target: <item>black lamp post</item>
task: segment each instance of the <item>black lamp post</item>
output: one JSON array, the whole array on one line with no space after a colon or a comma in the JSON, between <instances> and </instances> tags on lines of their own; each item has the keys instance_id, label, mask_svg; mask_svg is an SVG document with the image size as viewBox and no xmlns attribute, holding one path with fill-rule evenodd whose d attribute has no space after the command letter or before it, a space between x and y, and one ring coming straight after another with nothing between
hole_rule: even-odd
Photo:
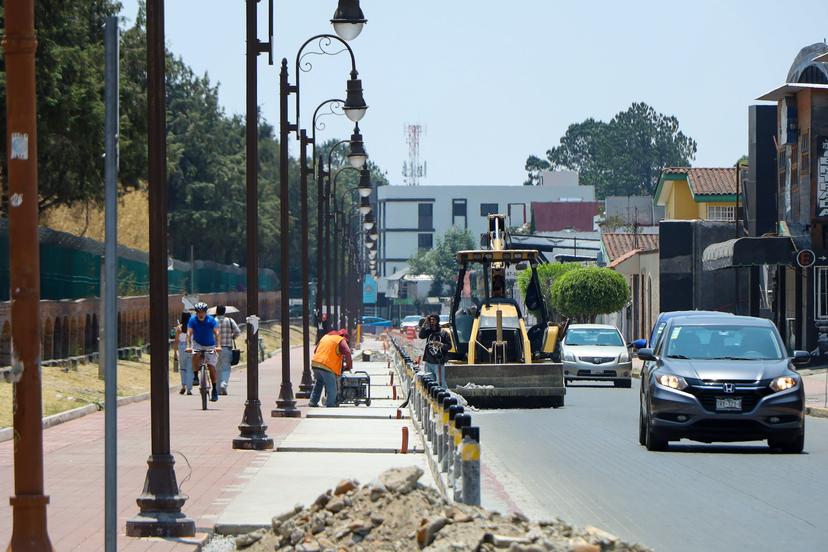
<instances>
[{"instance_id":1,"label":"black lamp post","mask_svg":"<svg viewBox=\"0 0 828 552\"><path fill-rule=\"evenodd\" d=\"M280 77L280 225L282 238L281 259L281 278L282 296L281 300L282 356L282 382L276 408L271 412L271 416L297 417L302 414L297 410L291 381L289 352L290 348L289 293L290 286L288 237L290 224L289 215L289 193L288 142L290 133L295 132L300 142L300 152L301 178L300 187L301 199L300 243L302 262L303 326L303 380L305 372L310 373L309 320L309 278L307 177L312 172L307 166L307 147L311 142L305 130L300 130L301 97L300 74L312 70L312 65L303 59L308 55L336 55L342 52L348 52L351 62L351 72L347 87L347 95L343 110L350 119L357 121L361 119L367 108L362 93L361 82L358 77L353 50L344 40L335 35L321 34L306 40L297 52L295 64L296 72L296 84L290 85L288 78L287 59L283 59ZM288 99L291 94L295 95L295 123L288 122ZM343 50L332 52L327 50L334 41L344 46ZM311 43L316 43L317 51L304 52Z\"/></svg>"},{"instance_id":2,"label":"black lamp post","mask_svg":"<svg viewBox=\"0 0 828 552\"><path fill-rule=\"evenodd\" d=\"M257 22L257 0L246 0L246 29L247 33L246 66L246 254L247 311L248 316L259 316L258 231L258 114L257 89L257 57L263 53L268 53L270 66L273 64L272 48L273 26L272 0L269 4L269 42L258 41ZM247 396L242 420L239 426L240 435L231 443L234 449L264 450L273 448L273 440L265 434L267 427L263 421L259 396L258 349L258 337L251 324L247 324L247 360L246 364Z\"/></svg>"},{"instance_id":3,"label":"black lamp post","mask_svg":"<svg viewBox=\"0 0 828 552\"><path fill-rule=\"evenodd\" d=\"M344 40L349 41L358 37L367 21L364 16L359 4L359 0L339 0L338 7L331 21L337 35Z\"/></svg>"}]
</instances>

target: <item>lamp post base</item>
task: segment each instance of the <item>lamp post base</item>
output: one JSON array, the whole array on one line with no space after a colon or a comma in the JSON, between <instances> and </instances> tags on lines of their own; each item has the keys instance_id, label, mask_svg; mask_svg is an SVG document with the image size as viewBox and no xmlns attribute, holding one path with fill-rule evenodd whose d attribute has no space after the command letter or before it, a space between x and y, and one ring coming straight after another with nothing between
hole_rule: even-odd
<instances>
[{"instance_id":1,"label":"lamp post base","mask_svg":"<svg viewBox=\"0 0 828 552\"><path fill-rule=\"evenodd\" d=\"M248 400L245 404L245 409L243 419L241 423L238 427L240 431L240 435L234 439L232 445L233 449L250 450L268 450L274 447L274 440L266 435L267 426L263 422L259 400Z\"/></svg>"},{"instance_id":2,"label":"lamp post base","mask_svg":"<svg viewBox=\"0 0 828 552\"><path fill-rule=\"evenodd\" d=\"M311 395L313 388L313 383L306 383L304 382L299 385L299 390L296 394L296 398L309 399Z\"/></svg>"},{"instance_id":3,"label":"lamp post base","mask_svg":"<svg viewBox=\"0 0 828 552\"><path fill-rule=\"evenodd\" d=\"M301 417L301 411L296 408L296 403L290 381L289 380L282 383L279 396L276 402L277 408L271 411L271 417Z\"/></svg>"},{"instance_id":4,"label":"lamp post base","mask_svg":"<svg viewBox=\"0 0 828 552\"><path fill-rule=\"evenodd\" d=\"M148 470L142 495L136 499L140 510L139 514L126 522L126 535L132 537L186 537L195 535L195 522L180 511L187 498L180 494L173 466L175 462L171 454L150 455L148 461Z\"/></svg>"},{"instance_id":5,"label":"lamp post base","mask_svg":"<svg viewBox=\"0 0 828 552\"><path fill-rule=\"evenodd\" d=\"M186 517L183 513L153 512L139 513L136 517L128 520L126 524L126 535L130 537L155 537L170 538L191 537L195 535L195 521Z\"/></svg>"}]
</instances>

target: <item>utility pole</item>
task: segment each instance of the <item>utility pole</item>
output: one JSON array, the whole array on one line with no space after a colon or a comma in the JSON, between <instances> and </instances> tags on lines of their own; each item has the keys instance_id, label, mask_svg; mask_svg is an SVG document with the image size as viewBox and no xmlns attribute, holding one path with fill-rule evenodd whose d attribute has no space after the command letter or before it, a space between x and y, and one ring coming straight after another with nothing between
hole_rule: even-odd
<instances>
[{"instance_id":1,"label":"utility pole","mask_svg":"<svg viewBox=\"0 0 828 552\"><path fill-rule=\"evenodd\" d=\"M14 495L10 498L13 520L12 535L8 551L53 551L47 530L46 507L49 501L44 491L42 424L42 402L40 368L40 278L38 224L38 197L35 54L37 47L34 24L34 0L19 0L5 3L5 32L2 45L5 56L7 111L9 226L9 241L12 337L11 360L14 391L13 423L15 440L13 449L14 461Z\"/></svg>"},{"instance_id":2,"label":"utility pole","mask_svg":"<svg viewBox=\"0 0 828 552\"><path fill-rule=\"evenodd\" d=\"M170 451L168 325L169 305L168 301L167 242L168 188L166 166L165 45L164 36L164 0L148 0L146 5L147 37L147 99L149 182L149 232L151 395L151 452L143 492L137 499L140 513L126 522L126 535L133 537L182 537L195 535L195 523L180 511L187 498L179 493L174 467L174 459Z\"/></svg>"},{"instance_id":3,"label":"utility pole","mask_svg":"<svg viewBox=\"0 0 828 552\"><path fill-rule=\"evenodd\" d=\"M104 328L103 357L105 388L105 552L116 552L118 530L117 511L117 337L118 333L117 326L117 182L119 159L119 40L118 17L112 16L106 20L104 35L105 55L105 220L104 281L102 289L104 308L103 324Z\"/></svg>"}]
</instances>

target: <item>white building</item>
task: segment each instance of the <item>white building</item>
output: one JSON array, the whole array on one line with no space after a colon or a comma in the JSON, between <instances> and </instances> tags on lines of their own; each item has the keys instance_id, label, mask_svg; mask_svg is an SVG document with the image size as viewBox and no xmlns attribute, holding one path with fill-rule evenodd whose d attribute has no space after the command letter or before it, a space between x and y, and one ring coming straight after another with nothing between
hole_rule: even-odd
<instances>
[{"instance_id":1,"label":"white building","mask_svg":"<svg viewBox=\"0 0 828 552\"><path fill-rule=\"evenodd\" d=\"M594 201L594 186L579 186L577 172L562 171L553 173L544 173L544 185L538 186L393 186L383 186L378 189L378 228L380 236L378 247L378 274L381 278L389 276L405 267L409 259L422 249L431 249L435 243L451 226L468 229L476 241L487 229L487 215L491 213L502 213L507 215L507 226L518 227L531 220L531 202L568 201Z\"/></svg>"}]
</instances>

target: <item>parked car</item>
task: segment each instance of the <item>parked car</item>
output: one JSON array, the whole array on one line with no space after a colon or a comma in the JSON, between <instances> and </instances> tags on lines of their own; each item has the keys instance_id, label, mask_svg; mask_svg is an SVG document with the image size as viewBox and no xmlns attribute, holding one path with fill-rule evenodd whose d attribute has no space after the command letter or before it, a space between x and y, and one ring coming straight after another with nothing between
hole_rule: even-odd
<instances>
[{"instance_id":1,"label":"parked car","mask_svg":"<svg viewBox=\"0 0 828 552\"><path fill-rule=\"evenodd\" d=\"M770 447L793 453L802 452L804 445L804 388L796 368L810 362L810 355L804 351L796 351L790 356L776 328L769 320L718 313L714 315L689 315L672 317L666 324L653 349L642 348L637 355L645 361L641 376L639 442L650 450L664 450L669 442L685 438L702 442L767 440Z\"/></svg>"},{"instance_id":2,"label":"parked car","mask_svg":"<svg viewBox=\"0 0 828 552\"><path fill-rule=\"evenodd\" d=\"M630 388L632 367L630 353L618 329L610 325L586 324L571 324L568 328L561 344L561 355L564 372L564 378L567 382L579 380L612 381L615 387Z\"/></svg>"},{"instance_id":3,"label":"parked car","mask_svg":"<svg viewBox=\"0 0 828 552\"><path fill-rule=\"evenodd\" d=\"M446 328L450 327L450 315L448 314L440 314L439 317L439 322L441 327Z\"/></svg>"},{"instance_id":4,"label":"parked car","mask_svg":"<svg viewBox=\"0 0 828 552\"><path fill-rule=\"evenodd\" d=\"M400 323L400 330L404 332L409 327L415 327L413 328L418 329L423 325L425 318L419 315L411 315L404 317Z\"/></svg>"},{"instance_id":5,"label":"parked car","mask_svg":"<svg viewBox=\"0 0 828 552\"><path fill-rule=\"evenodd\" d=\"M392 325L391 321L380 317L372 316L362 316L362 323L363 327L390 328Z\"/></svg>"}]
</instances>

